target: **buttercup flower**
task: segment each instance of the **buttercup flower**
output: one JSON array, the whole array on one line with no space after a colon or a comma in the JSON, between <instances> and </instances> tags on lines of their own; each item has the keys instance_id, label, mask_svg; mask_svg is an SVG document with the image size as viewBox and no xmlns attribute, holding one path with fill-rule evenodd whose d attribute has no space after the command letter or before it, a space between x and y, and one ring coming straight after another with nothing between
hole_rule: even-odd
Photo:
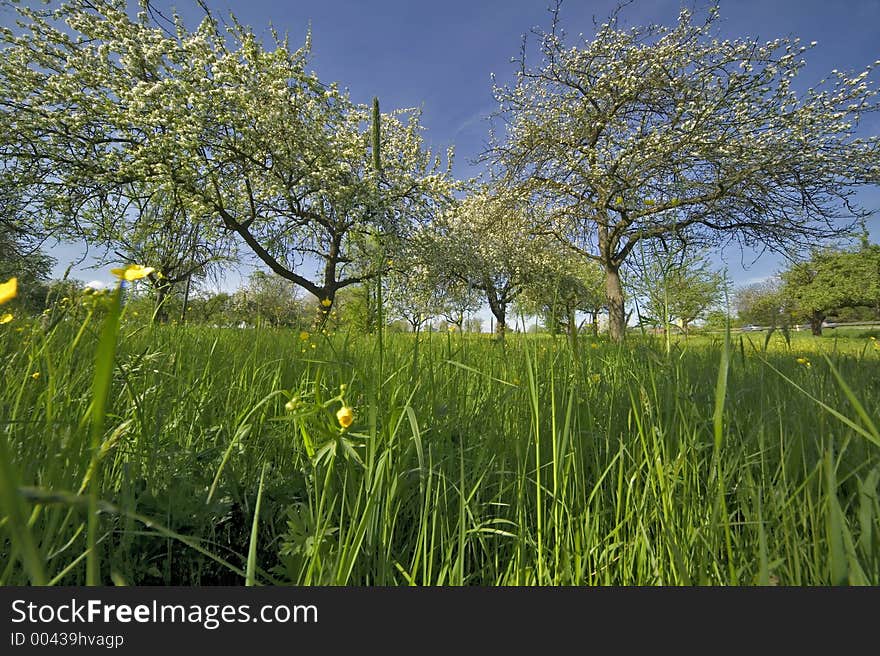
<instances>
[{"instance_id":1,"label":"buttercup flower","mask_svg":"<svg viewBox=\"0 0 880 656\"><path fill-rule=\"evenodd\" d=\"M302 341L305 341L309 339L309 333L305 331L301 331L299 337Z\"/></svg>"},{"instance_id":2,"label":"buttercup flower","mask_svg":"<svg viewBox=\"0 0 880 656\"><path fill-rule=\"evenodd\" d=\"M35 372L31 374L31 378L35 380L37 380L40 376L40 372Z\"/></svg>"},{"instance_id":3,"label":"buttercup flower","mask_svg":"<svg viewBox=\"0 0 880 656\"><path fill-rule=\"evenodd\" d=\"M352 424L354 419L354 415L353 411L350 407L346 406L342 406L336 413L337 419L339 423L342 428L348 428Z\"/></svg>"},{"instance_id":4,"label":"buttercup flower","mask_svg":"<svg viewBox=\"0 0 880 656\"><path fill-rule=\"evenodd\" d=\"M332 301L328 298L326 298L321 301L321 305L325 307L329 307L332 303Z\"/></svg>"},{"instance_id":5,"label":"buttercup flower","mask_svg":"<svg viewBox=\"0 0 880 656\"><path fill-rule=\"evenodd\" d=\"M2 325L11 322L14 318L12 314L8 313L4 314L5 315L0 316L0 325Z\"/></svg>"},{"instance_id":6,"label":"buttercup flower","mask_svg":"<svg viewBox=\"0 0 880 656\"><path fill-rule=\"evenodd\" d=\"M812 367L810 362L807 358L803 357L800 357L796 359L797 364L798 363L808 368Z\"/></svg>"},{"instance_id":7,"label":"buttercup flower","mask_svg":"<svg viewBox=\"0 0 880 656\"><path fill-rule=\"evenodd\" d=\"M141 279L154 272L155 268L151 267L147 267L140 265L130 264L123 268L117 268L111 269L111 273L119 279L129 281L133 281Z\"/></svg>"},{"instance_id":8,"label":"buttercup flower","mask_svg":"<svg viewBox=\"0 0 880 656\"><path fill-rule=\"evenodd\" d=\"M17 296L17 277L13 277L4 283L0 283L0 304L4 304Z\"/></svg>"}]
</instances>

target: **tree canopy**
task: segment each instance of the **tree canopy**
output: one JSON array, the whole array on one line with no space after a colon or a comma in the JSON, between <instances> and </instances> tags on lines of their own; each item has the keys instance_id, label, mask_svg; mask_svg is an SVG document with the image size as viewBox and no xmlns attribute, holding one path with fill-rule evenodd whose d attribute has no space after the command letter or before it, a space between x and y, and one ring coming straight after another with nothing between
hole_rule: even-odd
<instances>
[{"instance_id":1,"label":"tree canopy","mask_svg":"<svg viewBox=\"0 0 880 656\"><path fill-rule=\"evenodd\" d=\"M401 110L382 115L382 153L374 167L370 108L353 103L345 92L308 71L310 38L297 50L275 32L267 48L250 28L231 17L226 28L208 12L193 31L175 14L171 29L156 21L146 2L134 19L123 2L114 0L72 0L45 10L12 5L25 21L23 31L1 30L0 86L7 90L0 99L0 111L8 137L2 141L3 157L28 169L53 170L52 176L22 181L40 188L38 211L64 225L89 221L103 206L125 196L132 184L179 199L191 217L212 217L200 235L216 239L232 233L274 272L331 304L338 290L380 273L383 261L365 257L372 239L390 246L416 222L430 216L451 188L447 166L423 147L418 110ZM305 261L318 263L316 275L309 275Z\"/></svg>"},{"instance_id":2,"label":"tree canopy","mask_svg":"<svg viewBox=\"0 0 880 656\"><path fill-rule=\"evenodd\" d=\"M809 321L813 334L821 335L823 322L832 311L843 308L861 306L880 307L880 246L864 244L860 249L850 250L827 248L813 252L810 258L795 263L780 275L784 283L783 292L789 310L797 321Z\"/></svg>"},{"instance_id":3,"label":"tree canopy","mask_svg":"<svg viewBox=\"0 0 880 656\"><path fill-rule=\"evenodd\" d=\"M506 130L486 155L506 172L508 182L553 209L544 230L603 265L612 337L624 337L624 300L618 271L640 241L674 235L692 244L717 246L730 241L762 249L788 250L840 234L850 226L837 220L864 216L852 199L857 185L879 181L878 136L862 138L856 133L861 114L877 110L876 91L867 86L871 65L856 76L834 71L818 85L799 94L794 81L805 66L804 53L816 44L802 45L797 38L723 40L713 33L719 12L713 5L703 21L682 8L676 25L623 28L616 12L592 36L570 46L560 26L558 4L550 30L536 30L540 61L533 66L525 41L515 83L494 88Z\"/></svg>"}]
</instances>

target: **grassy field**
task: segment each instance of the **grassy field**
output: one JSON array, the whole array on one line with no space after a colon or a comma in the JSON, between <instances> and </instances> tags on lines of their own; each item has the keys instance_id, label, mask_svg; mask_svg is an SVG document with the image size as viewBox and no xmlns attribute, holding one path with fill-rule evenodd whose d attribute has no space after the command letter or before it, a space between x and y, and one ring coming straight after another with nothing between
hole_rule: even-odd
<instances>
[{"instance_id":1,"label":"grassy field","mask_svg":"<svg viewBox=\"0 0 880 656\"><path fill-rule=\"evenodd\" d=\"M112 309L108 320L70 316L53 324L17 320L0 327L0 495L0 583L212 585L216 584L397 585L627 585L880 584L880 347L867 333L841 338L795 334L790 345L779 335L737 335L677 340L667 354L665 342L634 336L621 346L583 337L576 350L562 337L510 335L504 346L480 335L317 335L286 331L148 325L123 316L116 336ZM343 431L335 416L343 403L354 408L355 421Z\"/></svg>"}]
</instances>

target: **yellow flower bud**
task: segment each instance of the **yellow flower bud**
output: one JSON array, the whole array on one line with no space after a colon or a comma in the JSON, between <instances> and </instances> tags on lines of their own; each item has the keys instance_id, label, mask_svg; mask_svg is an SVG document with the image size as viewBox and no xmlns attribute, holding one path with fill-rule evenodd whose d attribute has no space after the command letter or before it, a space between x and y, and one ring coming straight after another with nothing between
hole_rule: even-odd
<instances>
[{"instance_id":1,"label":"yellow flower bud","mask_svg":"<svg viewBox=\"0 0 880 656\"><path fill-rule=\"evenodd\" d=\"M336 413L337 419L339 423L342 428L348 428L353 422L354 418L354 414L351 408L346 406L342 406Z\"/></svg>"}]
</instances>

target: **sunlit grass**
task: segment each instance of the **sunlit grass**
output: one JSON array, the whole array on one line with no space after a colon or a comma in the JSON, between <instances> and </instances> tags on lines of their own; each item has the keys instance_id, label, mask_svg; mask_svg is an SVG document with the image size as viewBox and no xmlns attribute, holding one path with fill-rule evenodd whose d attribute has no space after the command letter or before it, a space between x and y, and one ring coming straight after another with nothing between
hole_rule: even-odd
<instances>
[{"instance_id":1,"label":"sunlit grass","mask_svg":"<svg viewBox=\"0 0 880 656\"><path fill-rule=\"evenodd\" d=\"M584 337L576 359L564 337L509 335L505 346L477 334L385 335L381 374L377 338L363 335L303 335L295 331L166 326L154 328L123 318L102 431L93 437L93 382L101 321L81 319L0 326L0 419L14 484L4 501L0 553L0 583L85 584L91 552L102 583L202 585L217 584L497 585L666 584L880 584L880 436L880 351L868 337L834 338L733 335L726 352L723 336L680 339L667 357L665 344L634 336L623 346ZM352 409L352 423L342 428L337 414L344 405ZM96 487L96 514L89 514L89 484Z\"/></svg>"}]
</instances>

